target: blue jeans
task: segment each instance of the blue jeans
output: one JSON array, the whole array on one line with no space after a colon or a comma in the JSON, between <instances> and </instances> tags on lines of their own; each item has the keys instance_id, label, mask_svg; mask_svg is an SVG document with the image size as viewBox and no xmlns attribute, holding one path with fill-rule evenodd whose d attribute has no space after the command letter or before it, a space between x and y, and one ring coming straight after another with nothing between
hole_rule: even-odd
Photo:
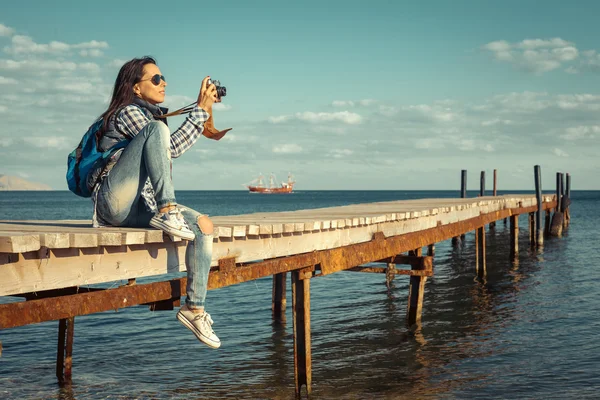
<instances>
[{"instance_id":1,"label":"blue jeans","mask_svg":"<svg viewBox=\"0 0 600 400\"><path fill-rule=\"evenodd\" d=\"M152 121L139 132L126 147L115 165L103 181L99 190L96 205L98 215L106 222L114 226L149 227L149 221L155 214L148 211L141 193L147 179L149 178L155 191L155 198L159 209L171 205L177 205L170 173L171 165L170 142L170 130L163 122ZM213 235L202 232L197 221L202 214L191 209L179 206L185 220L195 235L195 241L189 241L186 249L187 293L186 304L191 308L204 307L213 248Z\"/></svg>"}]
</instances>

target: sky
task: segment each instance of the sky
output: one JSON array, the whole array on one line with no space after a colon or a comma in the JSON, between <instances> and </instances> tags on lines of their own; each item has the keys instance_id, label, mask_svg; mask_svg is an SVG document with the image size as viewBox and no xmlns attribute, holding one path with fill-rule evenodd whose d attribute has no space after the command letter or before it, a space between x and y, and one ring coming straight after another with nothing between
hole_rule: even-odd
<instances>
[{"instance_id":1,"label":"sky","mask_svg":"<svg viewBox=\"0 0 600 400\"><path fill-rule=\"evenodd\" d=\"M544 191L554 189L556 172L571 173L573 190L600 189L600 94L598 85L600 76L600 2L592 1L367 1L226 1L222 2L106 1L23 1L2 3L0 18L0 173L47 184L57 190L66 190L66 158L91 123L106 110L118 70L127 60L146 55L154 56L168 84L164 106L175 109L195 101L202 78L209 75L227 87L227 95L213 111L216 128L233 128L220 142L202 138L173 164L173 180L177 190L240 190L257 175L274 173L280 182L293 173L297 190L460 190L460 170L468 170L468 189L479 189L479 171L487 171L486 188L491 189L493 169L497 169L499 190L534 190L533 165L541 165ZM168 122L173 131L184 119L176 116Z\"/></svg>"}]
</instances>

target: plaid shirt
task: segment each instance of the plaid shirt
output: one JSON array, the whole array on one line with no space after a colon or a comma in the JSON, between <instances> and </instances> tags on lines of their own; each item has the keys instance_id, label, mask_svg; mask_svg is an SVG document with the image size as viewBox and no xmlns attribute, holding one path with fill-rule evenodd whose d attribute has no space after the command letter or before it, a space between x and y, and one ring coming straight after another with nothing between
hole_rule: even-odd
<instances>
[{"instance_id":1,"label":"plaid shirt","mask_svg":"<svg viewBox=\"0 0 600 400\"><path fill-rule=\"evenodd\" d=\"M177 158L193 146L197 140L201 135L204 128L204 123L209 119L210 115L204 110L196 105L179 128L171 134L170 141L171 158ZM133 104L127 106L117 115L115 123L118 130L127 135L129 139L133 138L149 123L155 119L150 110ZM155 192L148 177L140 195L144 199L147 210L156 214L158 211L155 198ZM103 173L101 178L96 186L92 197L94 205L94 210L92 222L94 227L106 226L107 224L100 220L97 215L96 208L96 203L97 193L100 187L100 183L109 173L111 168L107 168ZM118 160L123 149L116 152L111 158Z\"/></svg>"},{"instance_id":2,"label":"plaid shirt","mask_svg":"<svg viewBox=\"0 0 600 400\"><path fill-rule=\"evenodd\" d=\"M202 133L204 124L209 118L209 114L205 111L196 105L190 113L184 122L176 131L171 134L171 138L170 149L172 158L176 158L182 155L186 151L193 146ZM116 122L117 128L122 132L128 135L130 139L134 137L150 122L155 119L149 110L133 105L129 105L122 110L117 117Z\"/></svg>"}]
</instances>

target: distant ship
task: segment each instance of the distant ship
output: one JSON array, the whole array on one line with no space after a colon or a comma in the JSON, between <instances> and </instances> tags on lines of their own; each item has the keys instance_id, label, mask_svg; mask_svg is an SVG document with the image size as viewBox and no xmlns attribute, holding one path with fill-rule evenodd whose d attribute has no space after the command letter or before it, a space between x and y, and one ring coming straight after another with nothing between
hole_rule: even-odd
<instances>
[{"instance_id":1,"label":"distant ship","mask_svg":"<svg viewBox=\"0 0 600 400\"><path fill-rule=\"evenodd\" d=\"M264 178L262 174L257 178L255 179L248 184L246 186L251 193L279 194L280 193L291 193L293 189L295 182L292 175L288 173L288 182L282 182L280 186L276 186L274 174L270 174L269 181L269 185L265 186L263 182Z\"/></svg>"}]
</instances>

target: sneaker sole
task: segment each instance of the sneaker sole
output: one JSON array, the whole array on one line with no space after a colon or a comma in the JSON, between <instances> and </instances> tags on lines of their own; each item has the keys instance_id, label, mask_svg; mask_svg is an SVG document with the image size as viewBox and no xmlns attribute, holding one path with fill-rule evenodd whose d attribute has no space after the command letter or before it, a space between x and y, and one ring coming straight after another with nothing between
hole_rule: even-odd
<instances>
[{"instance_id":1,"label":"sneaker sole","mask_svg":"<svg viewBox=\"0 0 600 400\"><path fill-rule=\"evenodd\" d=\"M177 314L177 318L182 324L193 332L198 339L210 347L215 349L220 348L221 342L216 343L205 336L192 325L182 314L178 312Z\"/></svg>"},{"instance_id":2,"label":"sneaker sole","mask_svg":"<svg viewBox=\"0 0 600 400\"><path fill-rule=\"evenodd\" d=\"M186 240L195 240L195 235L192 233L187 234L179 231L173 231L172 228L164 224L159 221L153 220L151 218L149 225L154 228L159 229L170 235L179 237Z\"/></svg>"}]
</instances>

